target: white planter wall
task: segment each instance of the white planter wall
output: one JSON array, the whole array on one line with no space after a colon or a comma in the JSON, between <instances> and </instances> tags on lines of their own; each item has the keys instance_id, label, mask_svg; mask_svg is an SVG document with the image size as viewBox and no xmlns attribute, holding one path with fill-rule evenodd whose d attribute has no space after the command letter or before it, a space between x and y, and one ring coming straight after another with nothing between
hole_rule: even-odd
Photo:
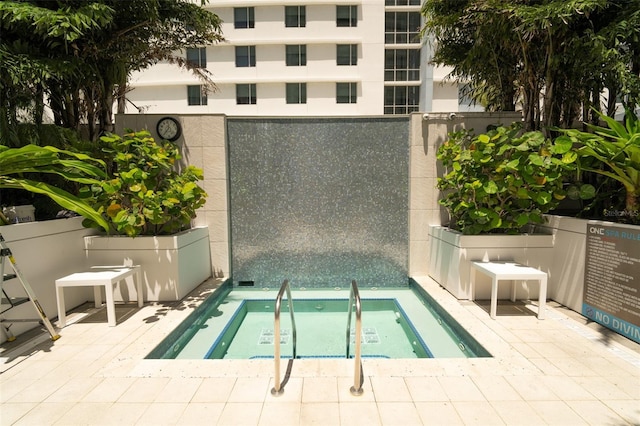
<instances>
[{"instance_id":1,"label":"white planter wall","mask_svg":"<svg viewBox=\"0 0 640 426\"><path fill-rule=\"evenodd\" d=\"M95 232L82 226L82 217L0 226L0 230L19 268L33 290L47 317L51 320L57 317L55 290L55 280L89 266L83 252L83 237ZM32 303L28 302L11 309L2 315L4 319L37 319L38 316ZM91 288L78 288L67 292L67 306L75 307L93 298ZM19 281L15 279L4 283L3 287L11 297L25 296ZM17 336L37 326L35 322L19 322L12 325L11 332ZM5 273L14 273L7 258L5 264ZM0 343L6 340L5 334L1 332Z\"/></svg>"},{"instance_id":2,"label":"white planter wall","mask_svg":"<svg viewBox=\"0 0 640 426\"><path fill-rule=\"evenodd\" d=\"M85 249L88 262L92 265L127 265L138 264L142 266L143 293L144 301L176 301L181 299L212 275L209 239L209 231L207 227L198 227L170 236L141 236L134 238L123 236L90 236L85 238ZM134 300L137 296L136 289L132 280L128 280L125 285L120 283L114 295L115 301Z\"/></svg>"},{"instance_id":3,"label":"white planter wall","mask_svg":"<svg viewBox=\"0 0 640 426\"><path fill-rule=\"evenodd\" d=\"M558 216L549 216L549 222L541 227L545 232L553 233L554 245L553 255L548 266L549 281L547 297L564 305L577 312L581 312L584 292L584 278L587 220Z\"/></svg>"},{"instance_id":4,"label":"white planter wall","mask_svg":"<svg viewBox=\"0 0 640 426\"><path fill-rule=\"evenodd\" d=\"M553 257L553 235L464 235L440 226L430 226L430 250L429 275L458 299L467 300L471 298L470 285L470 261L510 260L548 272L549 266ZM482 274L477 274L475 299L490 299L491 280ZM517 287L517 298L534 299L538 298L539 287L537 283L530 285L526 282ZM498 298L509 298L510 285L501 285L498 289Z\"/></svg>"}]
</instances>

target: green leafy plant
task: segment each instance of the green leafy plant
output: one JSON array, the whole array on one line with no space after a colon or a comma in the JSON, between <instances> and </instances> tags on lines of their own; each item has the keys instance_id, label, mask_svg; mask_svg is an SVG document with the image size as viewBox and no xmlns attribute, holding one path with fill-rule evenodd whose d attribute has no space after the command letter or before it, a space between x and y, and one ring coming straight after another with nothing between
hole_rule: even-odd
<instances>
[{"instance_id":1,"label":"green leafy plant","mask_svg":"<svg viewBox=\"0 0 640 426\"><path fill-rule=\"evenodd\" d=\"M437 157L445 168L444 177L438 178L437 187L444 192L439 204L446 208L450 217L450 227L465 234L498 233L519 233L524 226L530 223L543 223L543 215L556 207L567 194L563 186L564 178L577 169L577 154L573 151L571 142L566 139L552 142L539 131L522 133L518 123L507 128L500 126L476 137L471 131L463 130L450 133L449 138L437 151Z\"/></svg>"},{"instance_id":2,"label":"green leafy plant","mask_svg":"<svg viewBox=\"0 0 640 426\"><path fill-rule=\"evenodd\" d=\"M81 153L77 153L49 146L42 147L30 144L19 148L10 148L0 144L0 189L17 189L47 196L63 208L73 211L93 221L99 227L108 230L109 226L99 213L90 206L87 201L68 192L36 179L39 174L53 174L58 175L69 181L85 184L94 184L106 176L104 162Z\"/></svg>"},{"instance_id":3,"label":"green leafy plant","mask_svg":"<svg viewBox=\"0 0 640 426\"><path fill-rule=\"evenodd\" d=\"M626 192L625 203L625 209L627 214L632 217L638 218L640 206L640 119L632 111L627 110L624 125L614 119L598 112L599 118L606 123L607 127L588 125L592 132L585 132L573 129L556 129L565 134L556 138L564 143L574 143L578 145L577 152L581 169L599 174L619 182L624 186Z\"/></svg>"},{"instance_id":4,"label":"green leafy plant","mask_svg":"<svg viewBox=\"0 0 640 426\"><path fill-rule=\"evenodd\" d=\"M109 222L112 232L133 237L140 235L157 235L170 234L190 228L192 219L196 217L196 210L204 205L207 194L196 182L204 178L202 170L193 166L188 166L178 172L176 162L181 159L178 148L168 141L156 142L147 131L132 132L128 130L123 136L111 134L101 137L102 148L113 160L113 169L110 173L110 178L84 189L96 200L95 208ZM88 219L83 223L89 227L96 225L92 220Z\"/></svg>"}]
</instances>

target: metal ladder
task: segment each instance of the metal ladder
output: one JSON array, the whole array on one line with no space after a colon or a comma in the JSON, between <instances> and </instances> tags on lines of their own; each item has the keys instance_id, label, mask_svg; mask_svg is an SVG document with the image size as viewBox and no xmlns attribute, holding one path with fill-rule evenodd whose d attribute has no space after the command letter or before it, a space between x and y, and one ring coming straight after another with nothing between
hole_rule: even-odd
<instances>
[{"instance_id":1,"label":"metal ladder","mask_svg":"<svg viewBox=\"0 0 640 426\"><path fill-rule=\"evenodd\" d=\"M355 306L355 314L356 318L355 325L355 335L354 333L355 344L354 363L355 361L354 384L350 389L351 394L358 396L363 394L362 386L364 382L363 370L361 358L362 314L362 306L357 284L355 280L352 280L350 291L348 313L348 319L346 333L346 357L349 358L350 354L350 337L352 310L353 306Z\"/></svg>"},{"instance_id":2,"label":"metal ladder","mask_svg":"<svg viewBox=\"0 0 640 426\"><path fill-rule=\"evenodd\" d=\"M29 322L42 322L54 341L60 338L45 313L37 299L33 290L19 268L1 233L0 234L0 274L1 304L9 306L6 308L2 308L1 314L21 304L31 301L39 317L38 319L0 319L0 321L3 325L3 329L7 336L7 341L14 341L15 337L10 330L10 325L5 327L4 323ZM3 286L4 281L8 281L16 278L19 280L27 296L28 297L10 297ZM14 271L14 274L4 274L5 258L8 258Z\"/></svg>"},{"instance_id":3,"label":"metal ladder","mask_svg":"<svg viewBox=\"0 0 640 426\"><path fill-rule=\"evenodd\" d=\"M288 280L284 280L278 293L275 304L274 312L274 348L275 370L274 386L271 390L272 394L277 396L284 392L284 386L289 379L294 359L296 358L296 344L297 336L291 292ZM281 362L280 340L281 336L280 329L280 314L282 301L285 291L289 302L289 309L292 327L292 357L288 362L287 368L284 379L280 381L280 366Z\"/></svg>"},{"instance_id":4,"label":"metal ladder","mask_svg":"<svg viewBox=\"0 0 640 426\"><path fill-rule=\"evenodd\" d=\"M274 351L275 369L274 386L271 390L271 394L275 396L281 395L284 391L284 386L288 382L292 368L293 361L297 356L296 348L297 340L297 335L293 305L290 287L288 280L284 280L276 298L274 313ZM346 331L346 358L350 358L350 347L352 307L355 306L356 325L354 334L355 342L355 355L354 353L355 367L354 384L350 389L351 393L357 396L362 395L363 391L362 386L364 381L361 357L362 313L361 301L356 281L354 279L351 284L350 291L348 313L348 319ZM282 302L285 292L289 302L289 309L292 327L292 358L288 360L287 370L283 379L280 379L281 353L281 346L280 317Z\"/></svg>"}]
</instances>

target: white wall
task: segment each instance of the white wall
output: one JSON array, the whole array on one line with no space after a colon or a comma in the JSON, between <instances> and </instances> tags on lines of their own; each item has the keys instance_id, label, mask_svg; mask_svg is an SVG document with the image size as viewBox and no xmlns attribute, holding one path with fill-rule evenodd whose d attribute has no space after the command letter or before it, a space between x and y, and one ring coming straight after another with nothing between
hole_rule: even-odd
<instances>
[{"instance_id":1,"label":"white wall","mask_svg":"<svg viewBox=\"0 0 640 426\"><path fill-rule=\"evenodd\" d=\"M94 234L94 230L82 227L82 218L72 218L38 222L33 222L2 226L0 230L23 276L31 287L47 317L52 322L58 317L55 290L55 280L89 266L84 255L83 236ZM1 315L5 319L39 319L33 303L28 302L11 309ZM93 290L87 287L67 292L67 306L71 308L93 299ZM19 280L15 279L2 284L10 297L25 296ZM11 332L17 336L23 332L38 326L37 322L16 322L11 327ZM7 257L5 264L5 273L14 273ZM3 331L0 337L0 344L7 339Z\"/></svg>"}]
</instances>

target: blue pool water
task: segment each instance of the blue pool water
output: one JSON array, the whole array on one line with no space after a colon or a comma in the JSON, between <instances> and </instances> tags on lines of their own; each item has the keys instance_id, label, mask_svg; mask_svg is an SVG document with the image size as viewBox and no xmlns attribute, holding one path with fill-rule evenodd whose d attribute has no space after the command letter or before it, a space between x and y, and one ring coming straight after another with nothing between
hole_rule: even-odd
<instances>
[{"instance_id":1,"label":"blue pool water","mask_svg":"<svg viewBox=\"0 0 640 426\"><path fill-rule=\"evenodd\" d=\"M362 357L404 358L486 357L491 355L416 283L411 279L408 287L360 288L362 303ZM278 289L261 289L234 287L228 281L212 295L158 345L147 357L151 359L244 359L274 357L274 303ZM346 357L346 335L349 288L324 289L295 289L291 291L297 331L297 357ZM292 333L286 298L282 303L281 325L281 350L284 357L292 355ZM353 319L351 325L352 334L355 328ZM350 338L353 352L353 334Z\"/></svg>"}]
</instances>

